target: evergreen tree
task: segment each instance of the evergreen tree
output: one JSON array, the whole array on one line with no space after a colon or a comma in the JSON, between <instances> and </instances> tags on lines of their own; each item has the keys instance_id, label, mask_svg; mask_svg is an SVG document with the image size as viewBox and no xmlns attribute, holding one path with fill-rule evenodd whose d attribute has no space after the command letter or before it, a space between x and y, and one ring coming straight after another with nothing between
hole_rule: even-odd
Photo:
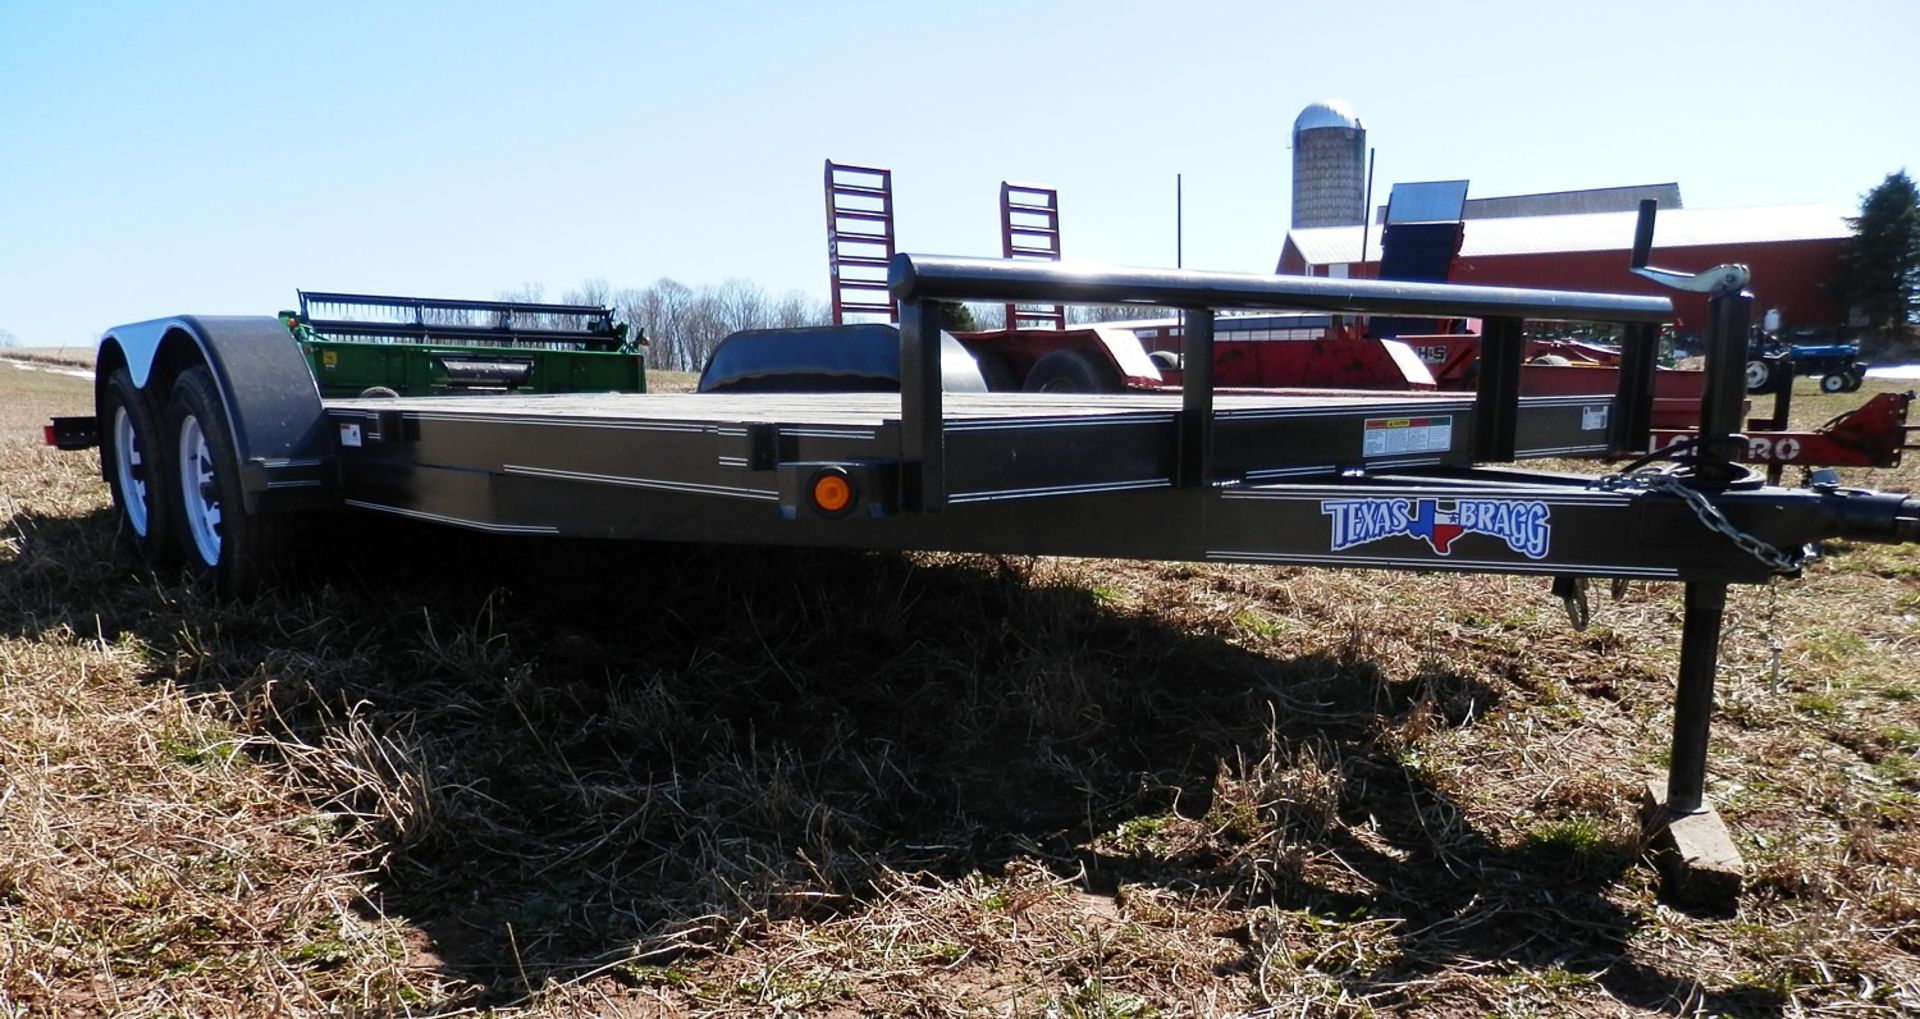
<instances>
[{"instance_id":1,"label":"evergreen tree","mask_svg":"<svg viewBox=\"0 0 1920 1019\"><path fill-rule=\"evenodd\" d=\"M1899 335L1920 307L1915 301L1920 292L1920 192L1903 169L1890 175L1863 198L1860 215L1847 220L1857 235L1843 248L1833 283L1837 296L1866 316L1869 330L1888 341Z\"/></svg>"},{"instance_id":2,"label":"evergreen tree","mask_svg":"<svg viewBox=\"0 0 1920 1019\"><path fill-rule=\"evenodd\" d=\"M951 332L964 332L973 331L978 328L971 310L965 304L956 302L935 302L937 307L942 329Z\"/></svg>"}]
</instances>

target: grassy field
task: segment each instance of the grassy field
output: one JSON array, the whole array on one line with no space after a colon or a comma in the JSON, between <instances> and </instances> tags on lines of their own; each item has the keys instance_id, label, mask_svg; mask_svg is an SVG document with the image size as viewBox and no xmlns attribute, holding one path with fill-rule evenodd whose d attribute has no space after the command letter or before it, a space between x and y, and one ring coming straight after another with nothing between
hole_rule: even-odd
<instances>
[{"instance_id":1,"label":"grassy field","mask_svg":"<svg viewBox=\"0 0 1920 1019\"><path fill-rule=\"evenodd\" d=\"M1750 865L1750 888L1735 916L1688 915L1661 902L1632 817L1639 782L1663 771L1680 613L1675 587L1636 587L1577 634L1539 580L1167 564L496 541L413 528L338 532L311 583L230 605L119 550L96 457L40 448L43 417L89 409L84 381L0 366L0 1015L500 1014L1165 1017L1202 1015L1889 1014L1920 1006L1920 550L1836 544L1800 579L1732 596L1710 786ZM1813 424L1862 396L1821 398L1804 379L1799 417ZM1914 491L1920 470L1850 473L1850 482Z\"/></svg>"}]
</instances>

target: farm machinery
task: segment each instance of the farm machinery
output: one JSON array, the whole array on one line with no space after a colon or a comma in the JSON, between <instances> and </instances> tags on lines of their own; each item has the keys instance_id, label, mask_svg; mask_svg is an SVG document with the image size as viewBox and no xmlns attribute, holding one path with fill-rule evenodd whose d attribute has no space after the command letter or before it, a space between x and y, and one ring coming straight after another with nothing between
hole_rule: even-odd
<instances>
[{"instance_id":1,"label":"farm machinery","mask_svg":"<svg viewBox=\"0 0 1920 1019\"><path fill-rule=\"evenodd\" d=\"M1754 345L1746 370L1746 385L1749 392L1758 393L1790 388L1795 376L1819 376L1821 390L1826 393L1855 392L1862 386L1868 365L1860 359L1859 345L1848 343L1818 344L1784 344L1769 339Z\"/></svg>"},{"instance_id":2,"label":"farm machinery","mask_svg":"<svg viewBox=\"0 0 1920 1019\"><path fill-rule=\"evenodd\" d=\"M1482 365L1482 323L1475 318L1355 317L1308 311L1223 313L1213 321L1211 383L1225 389L1301 388L1403 392L1472 391ZM1178 392L1187 378L1181 317L1070 326L1062 305L1006 302L1003 328L954 332L991 391L1073 393ZM1787 465L1893 467L1909 444L1908 414L1913 394L1883 394L1809 432L1788 429L1793 371L1809 373L1825 362L1806 352L1792 361L1754 358L1747 363L1747 390L1774 396L1768 414L1745 421L1739 459L1766 465L1774 480ZM835 324L859 318L897 323L897 306L871 297L886 288L883 274L896 249L891 170L827 161L825 175L830 290ZM1387 208L1381 278L1444 284L1462 240L1466 181L1396 186ZM1518 385L1523 396L1602 397L1615 391L1625 355L1617 345L1528 335ZM1059 261L1062 253L1059 193L1050 187L1003 182L1000 191L1001 255L1008 260ZM1697 429L1706 380L1703 372L1656 367L1653 374L1650 428L1660 449L1688 439ZM1857 390L1865 367L1851 362L1822 378L1826 392ZM1702 286L1671 272L1660 281L1688 287ZM739 386L738 373L721 372L729 386ZM1754 386L1756 366L1771 373ZM1643 220L1651 246L1652 212Z\"/></svg>"},{"instance_id":3,"label":"farm machinery","mask_svg":"<svg viewBox=\"0 0 1920 1019\"><path fill-rule=\"evenodd\" d=\"M298 311L282 311L278 318L300 348L323 397L501 393L638 392L645 390L643 332L618 319L611 308L592 305L438 299L300 291Z\"/></svg>"}]
</instances>

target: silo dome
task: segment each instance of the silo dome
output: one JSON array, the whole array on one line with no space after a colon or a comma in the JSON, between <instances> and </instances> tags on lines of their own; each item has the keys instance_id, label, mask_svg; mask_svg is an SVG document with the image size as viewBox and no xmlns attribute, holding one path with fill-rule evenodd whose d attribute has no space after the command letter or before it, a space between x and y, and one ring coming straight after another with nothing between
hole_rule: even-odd
<instances>
[{"instance_id":1,"label":"silo dome","mask_svg":"<svg viewBox=\"0 0 1920 1019\"><path fill-rule=\"evenodd\" d=\"M1322 128L1340 128L1352 130L1365 130L1357 114L1342 100L1327 100L1313 103L1304 108L1296 119L1293 128L1295 133Z\"/></svg>"},{"instance_id":2,"label":"silo dome","mask_svg":"<svg viewBox=\"0 0 1920 1019\"><path fill-rule=\"evenodd\" d=\"M1365 214L1366 129L1357 115L1343 101L1331 100L1308 104L1295 119L1293 136L1292 227L1298 229L1362 224Z\"/></svg>"}]
</instances>

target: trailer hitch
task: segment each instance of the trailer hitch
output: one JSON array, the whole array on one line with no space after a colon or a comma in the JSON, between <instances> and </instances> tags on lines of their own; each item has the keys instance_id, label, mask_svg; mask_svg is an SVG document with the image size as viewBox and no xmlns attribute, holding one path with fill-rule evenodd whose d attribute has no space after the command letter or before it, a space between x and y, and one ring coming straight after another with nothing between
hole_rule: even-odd
<instances>
[{"instance_id":1,"label":"trailer hitch","mask_svg":"<svg viewBox=\"0 0 1920 1019\"><path fill-rule=\"evenodd\" d=\"M1920 542L1920 498L1861 489L1840 488L1838 473L1828 468L1812 472L1808 480L1808 487L1820 493L1834 524L1835 536L1844 539L1893 544Z\"/></svg>"}]
</instances>

